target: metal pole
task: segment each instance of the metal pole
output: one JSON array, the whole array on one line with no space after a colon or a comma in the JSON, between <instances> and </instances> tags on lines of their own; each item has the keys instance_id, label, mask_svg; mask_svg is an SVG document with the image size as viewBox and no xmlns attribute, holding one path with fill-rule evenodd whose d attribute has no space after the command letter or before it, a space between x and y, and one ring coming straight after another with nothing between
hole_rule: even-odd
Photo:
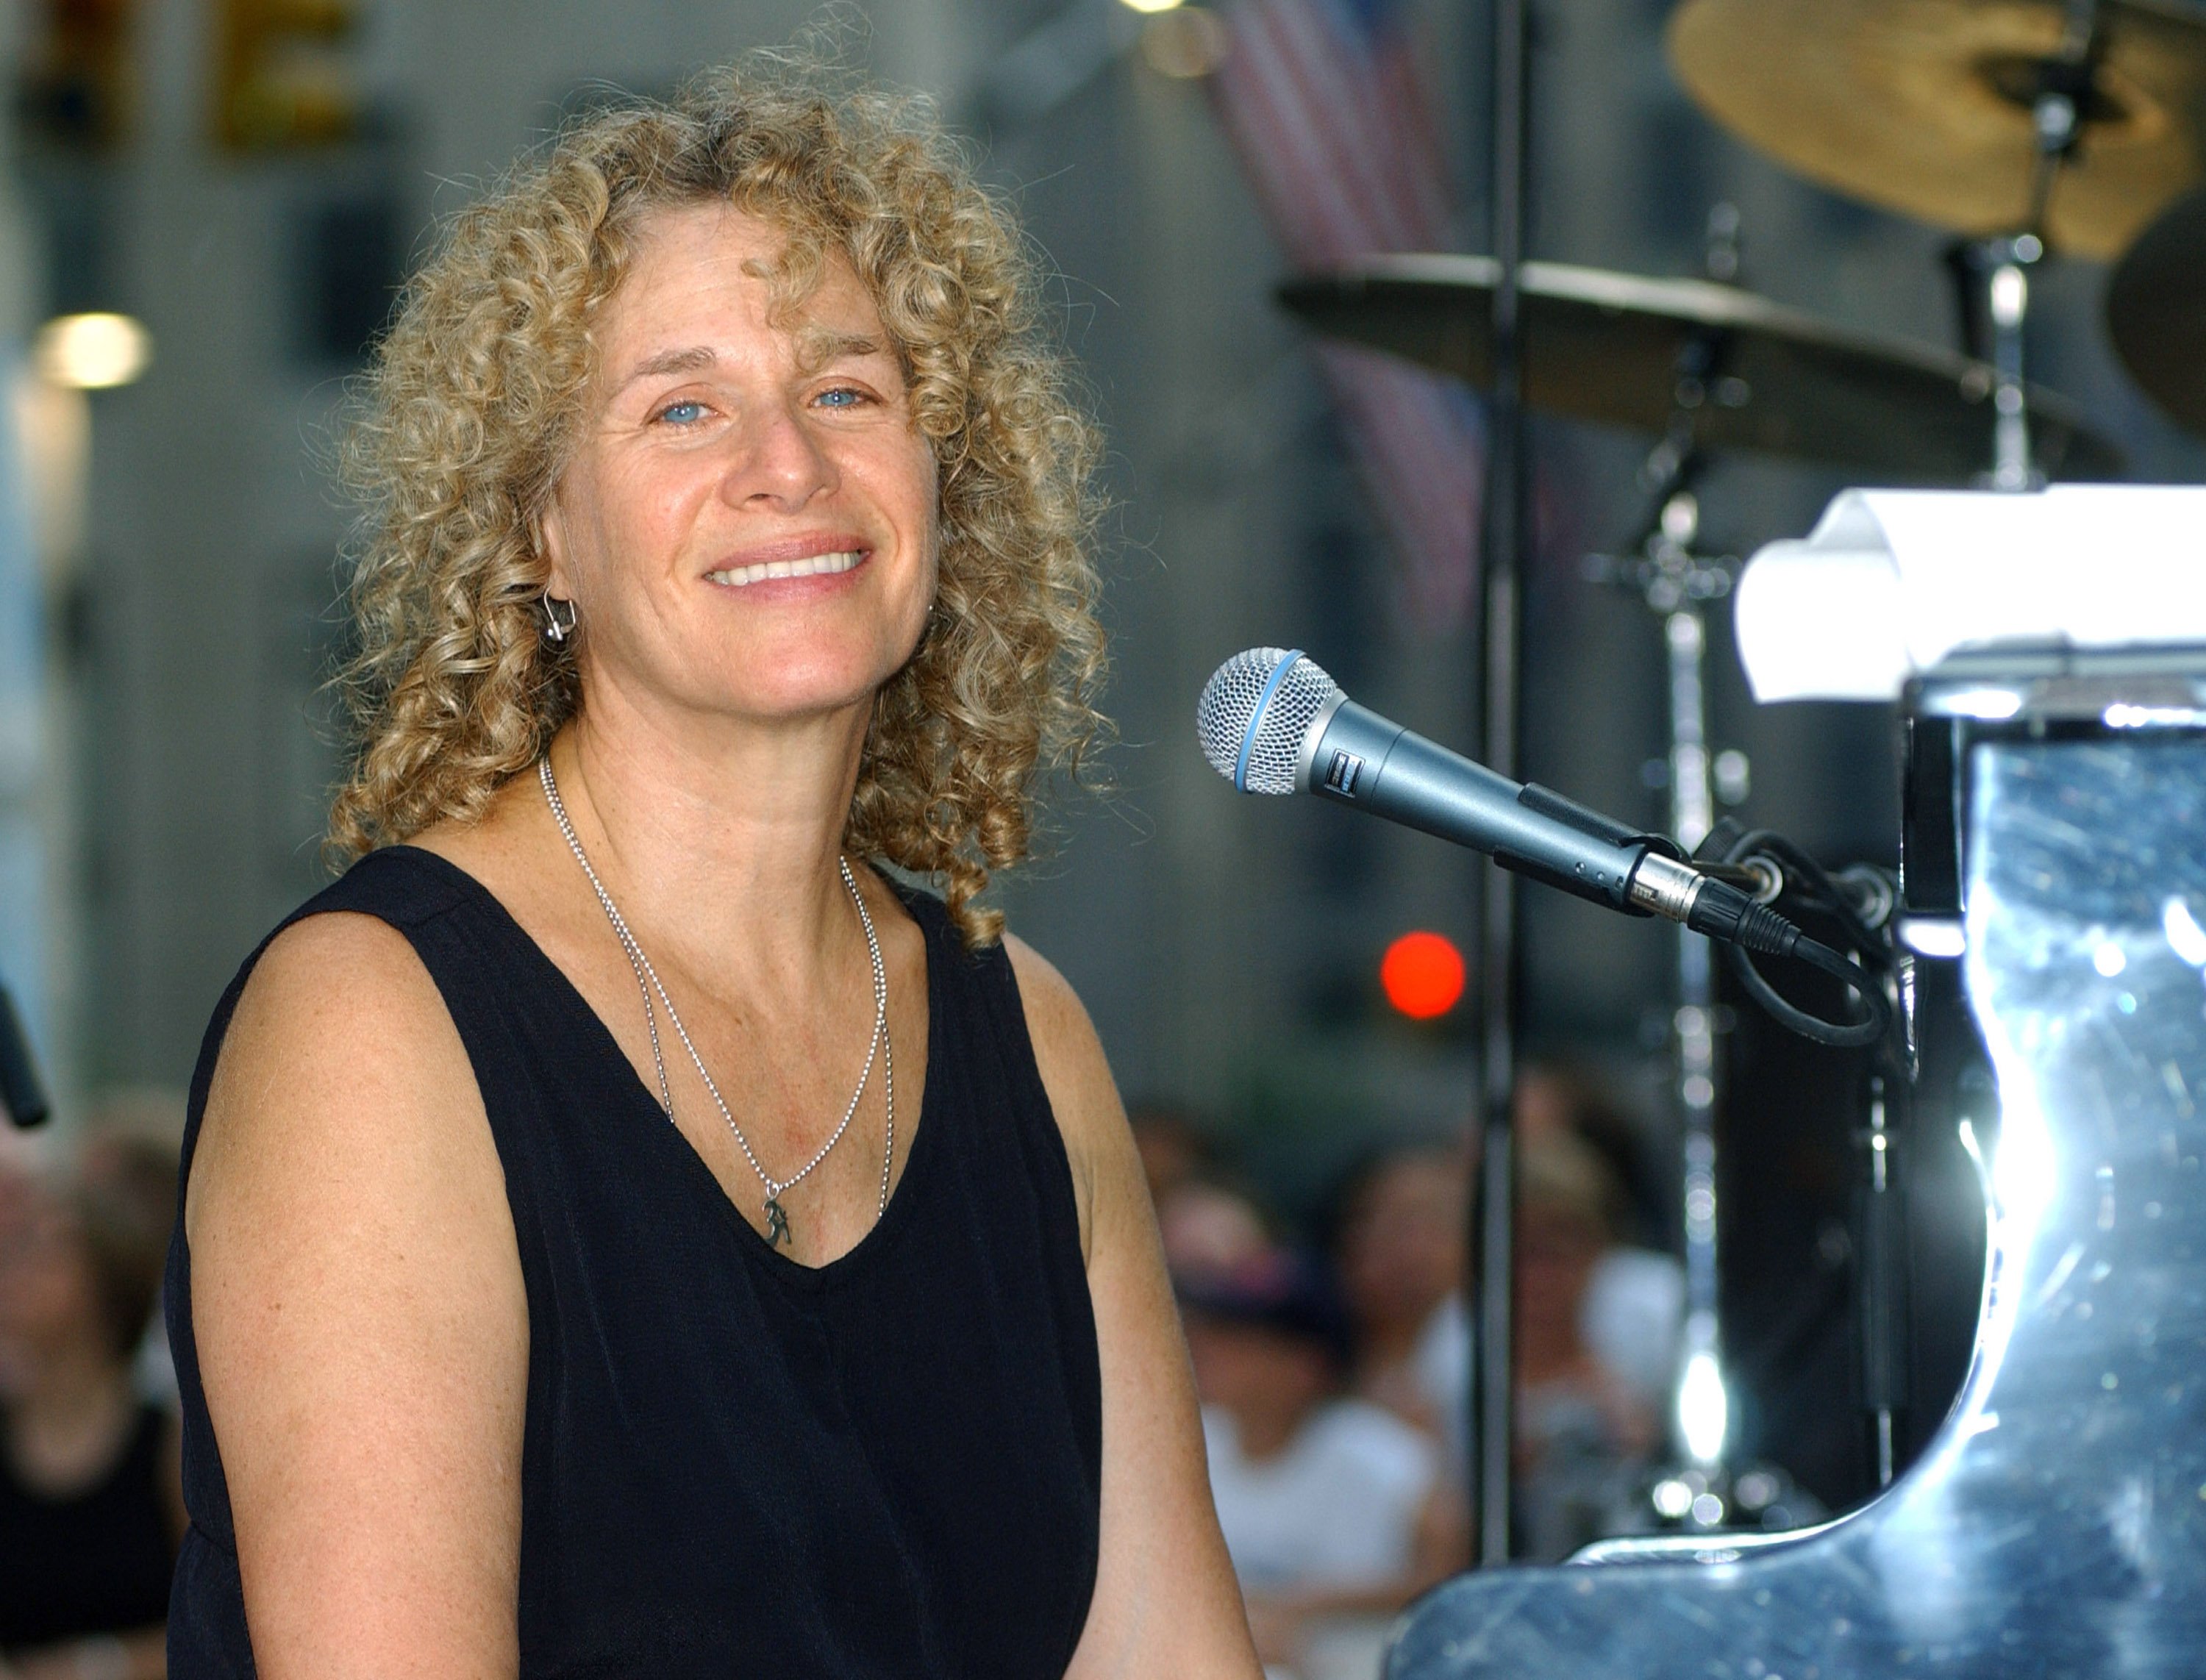
<instances>
[{"instance_id":1,"label":"metal pole","mask_svg":"<svg viewBox=\"0 0 2206 1680\"><path fill-rule=\"evenodd\" d=\"M1482 555L1484 643L1482 736L1484 761L1503 776L1518 775L1520 581L1527 503L1519 295L1529 139L1528 0L1493 0L1493 138L1490 192L1497 277L1493 309L1493 387L1489 402ZM1509 1559L1512 1443L1512 1207L1515 1171L1512 1105L1518 997L1515 876L1490 865L1485 870L1481 926L1480 1010L1482 1145L1473 1237L1478 1267L1478 1344L1475 1367L1472 1467L1479 1562L1484 1567Z\"/></svg>"},{"instance_id":2,"label":"metal pole","mask_svg":"<svg viewBox=\"0 0 2206 1680\"><path fill-rule=\"evenodd\" d=\"M1675 1424L1686 1454L1710 1469L1720 1463L1728 1431L1720 1336L1715 1110L1714 974L1708 939L1681 926L1677 930L1678 1001L1673 1021L1678 1098L1684 1130L1683 1204L1687 1308ZM1706 740L1705 616L1696 601L1668 612L1664 623L1669 664L1672 834L1688 851L1696 847L1714 825L1714 807ZM1691 541L1690 515L1675 522L1680 541Z\"/></svg>"},{"instance_id":3,"label":"metal pole","mask_svg":"<svg viewBox=\"0 0 2206 1680\"><path fill-rule=\"evenodd\" d=\"M2028 303L2027 265L2042 247L2034 235L2024 235L2016 239L1992 241L1987 283L1994 375L1994 458L1991 487L2003 491L2020 491L2033 488L2033 466L2027 412L2024 360L2024 332Z\"/></svg>"}]
</instances>

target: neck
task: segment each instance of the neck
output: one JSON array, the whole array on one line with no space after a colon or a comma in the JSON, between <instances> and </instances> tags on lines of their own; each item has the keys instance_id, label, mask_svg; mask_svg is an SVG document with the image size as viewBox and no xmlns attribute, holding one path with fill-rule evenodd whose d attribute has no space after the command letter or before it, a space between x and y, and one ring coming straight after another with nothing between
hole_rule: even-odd
<instances>
[{"instance_id":1,"label":"neck","mask_svg":"<svg viewBox=\"0 0 2206 1680\"><path fill-rule=\"evenodd\" d=\"M720 965L742 952L786 974L790 964L808 968L854 931L838 873L842 839L862 751L870 709L862 706L780 725L742 727L669 715L669 708L639 701L615 682L590 684L588 706L552 745L552 763L563 802L593 864L646 945L709 950Z\"/></svg>"}]
</instances>

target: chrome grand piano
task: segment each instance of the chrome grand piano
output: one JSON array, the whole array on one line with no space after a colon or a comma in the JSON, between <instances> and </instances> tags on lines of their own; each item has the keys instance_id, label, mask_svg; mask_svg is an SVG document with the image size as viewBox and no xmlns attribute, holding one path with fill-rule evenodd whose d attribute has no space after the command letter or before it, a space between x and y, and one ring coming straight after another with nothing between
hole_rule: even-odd
<instances>
[{"instance_id":1,"label":"chrome grand piano","mask_svg":"<svg viewBox=\"0 0 2206 1680\"><path fill-rule=\"evenodd\" d=\"M1457 1578L1411 1607L1394 1632L1389 1680L1532 1677L1591 1680L1855 1680L1855 1677L2206 1677L2206 491L2062 486L2012 498L1848 492L1808 541L1765 550L1741 584L1740 646L1761 697L1901 698L1917 801L1941 782L1951 809L1911 825L1904 869L1909 911L1933 921L1952 913L1966 1000L1996 1078L1997 1119L1969 1135L1982 1165L1989 1251L1975 1357L1957 1403L1920 1459L1870 1503L1818 1528L1780 1535L1706 1534L1606 1542L1560 1568L1495 1570Z\"/></svg>"}]
</instances>

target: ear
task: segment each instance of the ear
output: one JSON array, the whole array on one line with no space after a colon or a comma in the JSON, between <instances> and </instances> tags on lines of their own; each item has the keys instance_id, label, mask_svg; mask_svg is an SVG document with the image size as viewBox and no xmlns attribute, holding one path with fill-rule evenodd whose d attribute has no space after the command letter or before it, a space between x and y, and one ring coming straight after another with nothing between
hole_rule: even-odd
<instances>
[{"instance_id":1,"label":"ear","mask_svg":"<svg viewBox=\"0 0 2206 1680\"><path fill-rule=\"evenodd\" d=\"M529 521L533 542L547 563L546 589L546 593L569 601L575 596L575 575L570 563L565 513L556 486Z\"/></svg>"}]
</instances>

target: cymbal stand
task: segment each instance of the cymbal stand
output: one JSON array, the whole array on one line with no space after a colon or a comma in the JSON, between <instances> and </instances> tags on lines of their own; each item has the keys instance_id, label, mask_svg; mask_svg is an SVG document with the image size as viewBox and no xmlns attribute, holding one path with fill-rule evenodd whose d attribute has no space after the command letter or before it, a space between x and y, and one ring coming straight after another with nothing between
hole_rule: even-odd
<instances>
[{"instance_id":1,"label":"cymbal stand","mask_svg":"<svg viewBox=\"0 0 2206 1680\"><path fill-rule=\"evenodd\" d=\"M1717 1260L1715 983L1708 941L1680 927L1676 931L1675 1096L1682 1123L1684 1252L1686 1277L1684 1341L1673 1420L1680 1448L1702 1476L1688 1508L1663 1515L1709 1527L1721 1520L1726 1504L1719 1481L1710 1484L1725 1453L1728 1408L1722 1373ZM1689 853L1714 826L1714 794L1705 725L1706 605L1730 593L1738 563L1696 552L1700 507L1690 486L1702 462L1686 424L1678 424L1650 455L1640 475L1655 509L1635 555L1591 559L1593 575L1637 593L1661 622L1667 658L1669 830Z\"/></svg>"},{"instance_id":2,"label":"cymbal stand","mask_svg":"<svg viewBox=\"0 0 2206 1680\"><path fill-rule=\"evenodd\" d=\"M1953 254L1954 272L1962 289L1961 307L1965 353L1990 360L1994 372L1994 451L1988 487L2014 492L2036 487L2043 481L2035 468L2030 435L2024 365L2024 339L2029 303L2029 271L2047 253L2042 230L2054 183L2080 140L2097 63L2099 0L2066 0L2062 42L2054 54L2036 64L2037 86L2031 105L2034 151L2029 210L2021 232L1964 243Z\"/></svg>"},{"instance_id":3,"label":"cymbal stand","mask_svg":"<svg viewBox=\"0 0 2206 1680\"><path fill-rule=\"evenodd\" d=\"M1721 1029L1712 950L1707 938L1678 927L1675 934L1676 1005L1671 1018L1675 1100L1681 1123L1681 1190L1685 1291L1683 1348L1672 1392L1672 1452L1646 1490L1657 1522L1692 1531L1743 1527L1792 1527L1816 1510L1780 1466L1755 1460L1738 1469L1720 1319L1716 1034ZM1737 575L1737 558L1698 552L1699 503L1691 486L1706 462L1691 441L1689 410L1682 408L1640 471L1654 509L1636 544L1622 556L1589 556L1587 575L1637 593L1661 623L1667 659L1669 829L1682 847L1695 850L1714 829L1716 794L1726 779L1707 743L1707 607L1729 594ZM1681 380L1713 366L1714 348L1702 343L1680 358Z\"/></svg>"},{"instance_id":4,"label":"cymbal stand","mask_svg":"<svg viewBox=\"0 0 2206 1680\"><path fill-rule=\"evenodd\" d=\"M1965 293L1964 317L1970 343L1967 353L1988 360L1993 369L1994 441L1992 468L1981 482L1994 491L2019 491L2034 488L2041 481L2035 470L2028 416L2024 365L2024 334L2028 309L2028 271L2043 254L2042 242L2036 235L2026 234L1967 242L1954 255L1955 275Z\"/></svg>"},{"instance_id":5,"label":"cymbal stand","mask_svg":"<svg viewBox=\"0 0 2206 1680\"><path fill-rule=\"evenodd\" d=\"M1635 592L1661 623L1667 663L1669 831L1688 854L1699 846L1715 822L1712 761L1707 742L1705 605L1730 593L1737 570L1736 558L1696 552L1700 508L1693 487L1706 461L1695 440L1694 409L1718 372L1726 346L1721 334L1703 331L1682 345L1675 365L1676 394L1668 431L1646 457L1638 475L1650 512L1624 557L1591 557L1589 574ZM1689 1466L1658 1483L1658 1511L1668 1520L1712 1528L1729 1515L1729 1481L1721 1467L1730 1427L1720 1328L1715 1117L1717 1004L1712 954L1707 939L1680 926L1675 932L1674 1094L1682 1129L1682 1201L1686 1314L1672 1420L1676 1445ZM1707 224L1703 265L1710 278L1732 283L1740 274L1740 219L1734 206L1714 206Z\"/></svg>"}]
</instances>

